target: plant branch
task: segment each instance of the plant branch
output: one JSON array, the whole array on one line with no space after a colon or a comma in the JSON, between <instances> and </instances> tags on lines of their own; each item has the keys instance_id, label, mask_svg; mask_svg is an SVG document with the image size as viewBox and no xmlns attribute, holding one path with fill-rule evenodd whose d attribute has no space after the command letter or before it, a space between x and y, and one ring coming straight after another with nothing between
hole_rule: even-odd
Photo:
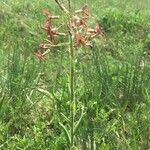
<instances>
[{"instance_id":1,"label":"plant branch","mask_svg":"<svg viewBox=\"0 0 150 150\"><path fill-rule=\"evenodd\" d=\"M57 3L61 10L68 14L70 12L63 6L65 5L63 5L58 1L60 0L55 0L56 4Z\"/></svg>"}]
</instances>

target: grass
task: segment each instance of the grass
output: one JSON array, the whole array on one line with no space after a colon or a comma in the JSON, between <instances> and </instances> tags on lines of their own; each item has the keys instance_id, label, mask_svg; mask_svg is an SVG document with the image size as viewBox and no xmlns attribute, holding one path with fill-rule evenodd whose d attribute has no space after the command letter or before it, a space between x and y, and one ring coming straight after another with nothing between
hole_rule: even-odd
<instances>
[{"instance_id":1,"label":"grass","mask_svg":"<svg viewBox=\"0 0 150 150\"><path fill-rule=\"evenodd\" d=\"M76 137L75 142L76 146L82 150L114 150L118 149L141 150L146 150L150 149L150 139L149 135L150 117L150 52L150 23L149 0L142 0L138 2L134 0L118 1L120 0L94 1L88 0L89 5L92 18L91 25L97 22L103 26L106 36L104 39L93 41L96 45L93 51L84 49L77 55L76 90L75 96L79 107L86 106L86 115L83 120ZM38 50L38 45L44 41L45 35L39 26L45 19L42 14L42 10L47 8L55 14L61 14L54 2L47 0L32 0L32 2L28 0L22 2L18 0L0 0L0 96L0 149L8 149L12 150L27 149L40 150L44 149L49 150L58 150L69 149L63 132L59 125L59 122L66 124L60 113L69 114L68 77L69 67L68 55L65 49L57 49L51 53L48 60L43 62L38 61L33 55L33 51ZM75 5L76 7L81 6L83 2L78 0ZM75 116L79 117L80 111Z\"/></svg>"}]
</instances>

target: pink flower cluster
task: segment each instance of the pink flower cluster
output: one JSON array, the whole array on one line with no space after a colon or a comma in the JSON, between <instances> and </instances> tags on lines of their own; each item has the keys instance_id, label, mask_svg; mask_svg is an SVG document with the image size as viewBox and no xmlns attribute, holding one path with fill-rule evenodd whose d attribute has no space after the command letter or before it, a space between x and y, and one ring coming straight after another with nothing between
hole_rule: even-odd
<instances>
[{"instance_id":1,"label":"pink flower cluster","mask_svg":"<svg viewBox=\"0 0 150 150\"><path fill-rule=\"evenodd\" d=\"M73 39L74 45L72 45L76 48L83 46L87 46L92 48L93 46L91 43L91 39L92 39L98 36L103 36L104 33L103 32L102 27L97 24L94 28L90 28L88 27L89 15L88 7L89 6L85 5L79 10L75 11L71 17L71 18L66 24L73 32ZM44 10L43 14L45 15L47 19L46 20L42 27L45 30L47 34L47 38L48 43L44 44L40 44L40 48L45 49L49 49L56 46L56 45L60 43L56 43L55 39L59 36L67 36L67 33L63 33L59 31L59 28L57 28L53 27L53 20L61 18L59 16L55 16L50 13L46 10ZM41 60L45 60L45 56L47 53L45 52L43 53L39 51L38 52L34 52L34 55Z\"/></svg>"}]
</instances>

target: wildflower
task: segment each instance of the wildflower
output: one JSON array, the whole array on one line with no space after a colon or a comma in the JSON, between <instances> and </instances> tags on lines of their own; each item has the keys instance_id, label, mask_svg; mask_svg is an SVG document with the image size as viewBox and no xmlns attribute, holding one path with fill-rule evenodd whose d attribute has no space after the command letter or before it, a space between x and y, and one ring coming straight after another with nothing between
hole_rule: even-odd
<instances>
[{"instance_id":1,"label":"wildflower","mask_svg":"<svg viewBox=\"0 0 150 150\"><path fill-rule=\"evenodd\" d=\"M103 31L101 27L97 24L94 29L90 28L87 30L87 36L88 34L91 38L95 38L94 37L99 35L103 35Z\"/></svg>"},{"instance_id":2,"label":"wildflower","mask_svg":"<svg viewBox=\"0 0 150 150\"><path fill-rule=\"evenodd\" d=\"M95 27L96 28L88 28L88 21L89 17L88 6L85 4L82 8L76 11L75 10L75 14L73 14L68 24L67 24L70 29L71 30L74 37L74 46L77 47L83 46L87 46L92 48L93 46L90 41L91 39L97 37L95 36L103 35L103 32L101 27L98 23ZM40 53L36 53L37 57L38 57L41 59L43 59L45 54L49 53L51 48L58 47L62 45L63 45L63 43L56 43L55 41L56 37L61 36L66 36L66 33L59 32L60 28L62 25L60 27L56 28L53 27L53 19L57 19L60 17L58 16L51 15L49 11L48 10L44 10L43 13L47 18L47 19L43 25L42 28L47 32L48 40L47 38L48 44L40 44L40 48L45 49L49 49L42 54ZM58 4L59 3L61 9L66 12L65 8L59 1L55 0ZM66 43L64 44L65 46L66 44Z\"/></svg>"},{"instance_id":3,"label":"wildflower","mask_svg":"<svg viewBox=\"0 0 150 150\"><path fill-rule=\"evenodd\" d=\"M57 36L66 36L66 34L64 33L58 32L58 28L53 28L51 24L51 20L48 19L44 24L42 27L43 29L47 31L47 35L49 40L54 43L56 35Z\"/></svg>"},{"instance_id":4,"label":"wildflower","mask_svg":"<svg viewBox=\"0 0 150 150\"><path fill-rule=\"evenodd\" d=\"M81 14L81 23L85 24L83 25L86 26L87 26L88 19L89 17L88 7L89 6L85 5L79 10L75 11L76 14Z\"/></svg>"},{"instance_id":5,"label":"wildflower","mask_svg":"<svg viewBox=\"0 0 150 150\"><path fill-rule=\"evenodd\" d=\"M49 11L47 10L43 10L43 14L49 19L59 19L59 16L57 16L51 15Z\"/></svg>"},{"instance_id":6,"label":"wildflower","mask_svg":"<svg viewBox=\"0 0 150 150\"><path fill-rule=\"evenodd\" d=\"M34 52L33 55L35 56L40 60L46 60L46 58L39 50L38 52Z\"/></svg>"},{"instance_id":7,"label":"wildflower","mask_svg":"<svg viewBox=\"0 0 150 150\"><path fill-rule=\"evenodd\" d=\"M102 29L98 23L95 28L95 33L98 34L102 34L103 33Z\"/></svg>"},{"instance_id":8,"label":"wildflower","mask_svg":"<svg viewBox=\"0 0 150 150\"><path fill-rule=\"evenodd\" d=\"M80 14L80 12L83 18L88 18L89 16L88 7L86 3L80 10L75 11L76 14Z\"/></svg>"},{"instance_id":9,"label":"wildflower","mask_svg":"<svg viewBox=\"0 0 150 150\"><path fill-rule=\"evenodd\" d=\"M88 19L89 15L88 9L88 5L87 4L83 6L82 9L82 17L86 19Z\"/></svg>"},{"instance_id":10,"label":"wildflower","mask_svg":"<svg viewBox=\"0 0 150 150\"><path fill-rule=\"evenodd\" d=\"M78 16L74 16L71 18L70 25L71 27L76 29L81 27L82 28L87 26L85 21L79 17Z\"/></svg>"},{"instance_id":11,"label":"wildflower","mask_svg":"<svg viewBox=\"0 0 150 150\"><path fill-rule=\"evenodd\" d=\"M86 43L86 39L83 35L82 36L80 32L76 32L75 35L75 40L76 46L85 45Z\"/></svg>"},{"instance_id":12,"label":"wildflower","mask_svg":"<svg viewBox=\"0 0 150 150\"><path fill-rule=\"evenodd\" d=\"M76 32L75 35L75 43L76 45L74 46L79 47L82 45L83 46L87 46L92 48L94 46L88 41L88 37L87 36L80 33L81 32Z\"/></svg>"}]
</instances>

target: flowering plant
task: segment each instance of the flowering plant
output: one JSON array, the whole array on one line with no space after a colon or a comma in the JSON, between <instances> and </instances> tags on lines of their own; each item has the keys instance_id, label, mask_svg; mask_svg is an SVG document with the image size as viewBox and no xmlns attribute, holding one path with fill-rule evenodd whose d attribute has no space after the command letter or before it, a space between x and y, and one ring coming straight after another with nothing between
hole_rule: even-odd
<instances>
[{"instance_id":1,"label":"flowering plant","mask_svg":"<svg viewBox=\"0 0 150 150\"><path fill-rule=\"evenodd\" d=\"M34 52L34 54L37 58L41 60L45 60L47 55L50 53L53 48L57 47L61 47L65 45L69 48L68 49L70 56L70 76L69 74L70 80L69 79L70 87L70 114L69 118L63 114L61 113L65 120L67 120L69 125L69 129L61 123L59 123L62 128L63 129L70 148L73 149L74 145L75 145L74 138L76 134L76 132L85 114L85 112L83 108L79 119L75 122L75 117L76 107L74 95L75 91L74 83L75 77L75 57L74 53L76 52L75 50L79 48L86 47L93 48L92 39L104 35L102 28L98 23L94 28L89 28L89 17L90 17L88 9L88 5L86 3L81 9L77 10L71 10L71 7L70 0L68 0L69 4L69 9L68 9L57 0L55 0L59 7L67 17L67 21L58 27L54 27L54 21L60 19L60 16L56 16L51 14L48 10L44 10L43 13L46 17L46 20L42 26L42 29L46 32L47 36L47 43L41 44L40 45L40 49L41 47L42 51ZM64 43L60 43L59 37L66 39L64 40L68 39L70 40ZM63 31L64 27L67 31Z\"/></svg>"}]
</instances>

